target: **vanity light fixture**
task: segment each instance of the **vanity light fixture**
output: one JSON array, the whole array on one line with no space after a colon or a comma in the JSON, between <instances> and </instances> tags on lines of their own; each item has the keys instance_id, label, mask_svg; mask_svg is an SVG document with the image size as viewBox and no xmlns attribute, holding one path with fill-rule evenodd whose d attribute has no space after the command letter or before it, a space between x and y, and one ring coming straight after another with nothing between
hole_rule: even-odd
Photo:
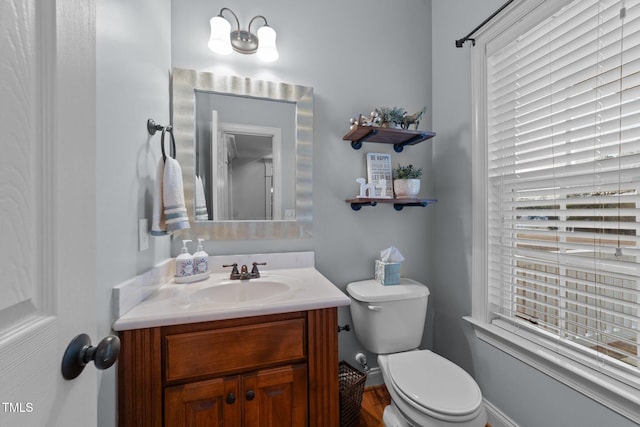
<instances>
[{"instance_id":1,"label":"vanity light fixture","mask_svg":"<svg viewBox=\"0 0 640 427\"><path fill-rule=\"evenodd\" d=\"M225 7L221 9L219 15L214 17L210 21L211 33L208 45L213 52L224 55L230 54L233 50L243 54L251 54L256 53L258 58L266 62L272 62L277 60L279 56L276 45L276 33L274 29L268 25L266 18L261 15L254 16L250 21L246 31L241 29L237 15L230 9ZM264 25L258 29L256 34L251 33L251 24L258 18L264 19ZM230 12L236 21L237 29L231 32L231 23L222 14L226 11Z\"/></svg>"}]
</instances>

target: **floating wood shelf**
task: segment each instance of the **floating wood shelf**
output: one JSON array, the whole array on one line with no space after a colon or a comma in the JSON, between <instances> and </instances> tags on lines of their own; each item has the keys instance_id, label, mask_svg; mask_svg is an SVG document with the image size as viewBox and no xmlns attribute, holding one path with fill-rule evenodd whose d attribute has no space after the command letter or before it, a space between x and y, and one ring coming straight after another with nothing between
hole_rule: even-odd
<instances>
[{"instance_id":1,"label":"floating wood shelf","mask_svg":"<svg viewBox=\"0 0 640 427\"><path fill-rule=\"evenodd\" d=\"M363 142L387 143L393 145L396 152L402 152L405 146L410 145L414 145L431 138L435 136L435 132L389 128L370 126L354 126L343 138L343 140L351 141L351 147L357 150L361 148Z\"/></svg>"},{"instance_id":2,"label":"floating wood shelf","mask_svg":"<svg viewBox=\"0 0 640 427\"><path fill-rule=\"evenodd\" d=\"M355 211L360 210L362 206L375 206L379 203L388 204L393 204L395 211L401 211L406 206L417 206L426 207L427 205L437 203L437 199L427 199L405 198L354 198L346 200L346 202L351 204L351 208Z\"/></svg>"}]
</instances>

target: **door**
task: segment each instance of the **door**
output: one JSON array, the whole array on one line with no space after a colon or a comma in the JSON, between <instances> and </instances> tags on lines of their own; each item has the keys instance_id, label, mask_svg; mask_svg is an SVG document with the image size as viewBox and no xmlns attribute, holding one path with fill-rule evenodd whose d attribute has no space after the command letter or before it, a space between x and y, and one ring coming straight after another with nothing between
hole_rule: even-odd
<instances>
[{"instance_id":1,"label":"door","mask_svg":"<svg viewBox=\"0 0 640 427\"><path fill-rule=\"evenodd\" d=\"M242 381L242 392L244 396L244 427L258 427L262 426L275 427L303 427L308 425L307 418L307 372L305 364L262 370L256 373L243 376Z\"/></svg>"},{"instance_id":2,"label":"door","mask_svg":"<svg viewBox=\"0 0 640 427\"><path fill-rule=\"evenodd\" d=\"M92 365L77 380L65 381L61 374L61 360L67 345L75 335L85 331L95 340L95 186L95 0L0 0L0 121L2 128L0 143L0 400L0 426L75 426L81 419L88 425L94 425L96 417L96 374Z\"/></svg>"},{"instance_id":3,"label":"door","mask_svg":"<svg viewBox=\"0 0 640 427\"><path fill-rule=\"evenodd\" d=\"M237 377L222 378L167 388L165 392L165 426L170 427L240 427L241 421L240 401L238 397L239 391L239 381Z\"/></svg>"}]
</instances>

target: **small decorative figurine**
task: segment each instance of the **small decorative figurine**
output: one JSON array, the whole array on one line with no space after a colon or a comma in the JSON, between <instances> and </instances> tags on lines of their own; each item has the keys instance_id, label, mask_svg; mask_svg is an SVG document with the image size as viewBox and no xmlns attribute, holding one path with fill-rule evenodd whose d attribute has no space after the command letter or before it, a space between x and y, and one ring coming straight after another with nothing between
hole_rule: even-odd
<instances>
[{"instance_id":1,"label":"small decorative figurine","mask_svg":"<svg viewBox=\"0 0 640 427\"><path fill-rule=\"evenodd\" d=\"M376 125L381 121L376 111L370 113L370 117L367 119L360 113L358 119L350 118L349 122L352 128L356 126L372 126Z\"/></svg>"},{"instance_id":2,"label":"small decorative figurine","mask_svg":"<svg viewBox=\"0 0 640 427\"><path fill-rule=\"evenodd\" d=\"M420 121L421 117L426 111L426 107L423 107L422 109L415 113L411 115L404 115L402 119L401 125L402 129L408 129L410 124L415 124L415 128L417 131Z\"/></svg>"},{"instance_id":3,"label":"small decorative figurine","mask_svg":"<svg viewBox=\"0 0 640 427\"><path fill-rule=\"evenodd\" d=\"M356 181L360 186L360 192L358 196L355 197L360 198L365 198L372 197L373 194L375 194L375 185L372 183L367 183L365 178L361 177L360 177L356 179Z\"/></svg>"},{"instance_id":4,"label":"small decorative figurine","mask_svg":"<svg viewBox=\"0 0 640 427\"><path fill-rule=\"evenodd\" d=\"M387 188L386 183L387 183L386 179L381 179L376 182L371 182L367 183L365 178L361 177L356 179L356 181L360 186L360 191L358 196L355 197L360 198L392 198L386 194ZM375 188L380 189L380 195L376 196Z\"/></svg>"}]
</instances>

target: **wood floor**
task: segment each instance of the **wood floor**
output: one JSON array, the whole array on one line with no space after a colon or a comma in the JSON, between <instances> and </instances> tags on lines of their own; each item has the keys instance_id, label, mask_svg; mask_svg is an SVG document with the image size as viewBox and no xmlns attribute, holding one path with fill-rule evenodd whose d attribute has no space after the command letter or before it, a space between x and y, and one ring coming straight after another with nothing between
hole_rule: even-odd
<instances>
[{"instance_id":1,"label":"wood floor","mask_svg":"<svg viewBox=\"0 0 640 427\"><path fill-rule=\"evenodd\" d=\"M361 410L360 420L356 427L384 427L382 421L383 413L385 406L389 405L391 399L385 386L383 384L378 386L366 387L363 396Z\"/></svg>"},{"instance_id":2,"label":"wood floor","mask_svg":"<svg viewBox=\"0 0 640 427\"><path fill-rule=\"evenodd\" d=\"M362 401L360 419L356 427L384 427L382 420L384 408L390 403L390 397L385 385L379 385L365 388ZM491 427L489 423L485 427Z\"/></svg>"}]
</instances>

